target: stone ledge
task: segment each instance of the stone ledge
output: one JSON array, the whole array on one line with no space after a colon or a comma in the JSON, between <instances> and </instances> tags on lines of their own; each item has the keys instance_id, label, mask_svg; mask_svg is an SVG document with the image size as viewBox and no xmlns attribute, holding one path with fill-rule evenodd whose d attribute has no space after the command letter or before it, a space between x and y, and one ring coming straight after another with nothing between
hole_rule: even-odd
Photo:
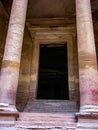
<instances>
[{"instance_id":1,"label":"stone ledge","mask_svg":"<svg viewBox=\"0 0 98 130\"><path fill-rule=\"evenodd\" d=\"M19 113L17 112L4 111L0 111L0 121L3 120L9 121L10 120L17 120L18 116L19 118Z\"/></svg>"},{"instance_id":2,"label":"stone ledge","mask_svg":"<svg viewBox=\"0 0 98 130\"><path fill-rule=\"evenodd\" d=\"M76 120L81 119L96 119L97 121L98 117L98 113L76 113L75 116L76 116Z\"/></svg>"},{"instance_id":3,"label":"stone ledge","mask_svg":"<svg viewBox=\"0 0 98 130\"><path fill-rule=\"evenodd\" d=\"M98 113L76 113L77 126L76 130L85 130L83 129L87 130L89 129L92 130L98 130Z\"/></svg>"},{"instance_id":4,"label":"stone ledge","mask_svg":"<svg viewBox=\"0 0 98 130\"><path fill-rule=\"evenodd\" d=\"M16 125L15 124L15 122L19 116L19 114L20 113L16 112L2 111L0 111L0 127L8 127Z\"/></svg>"}]
</instances>

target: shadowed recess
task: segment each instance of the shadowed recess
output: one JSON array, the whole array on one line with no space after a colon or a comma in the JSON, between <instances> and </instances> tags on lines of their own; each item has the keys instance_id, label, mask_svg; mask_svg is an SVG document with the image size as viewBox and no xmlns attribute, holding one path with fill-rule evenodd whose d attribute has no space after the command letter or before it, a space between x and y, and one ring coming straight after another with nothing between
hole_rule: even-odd
<instances>
[{"instance_id":1,"label":"shadowed recess","mask_svg":"<svg viewBox=\"0 0 98 130\"><path fill-rule=\"evenodd\" d=\"M41 45L40 48L40 55L39 72L38 89L37 98L40 99L63 99L67 100L69 99L68 82L68 72L67 51L67 44L60 44L58 45L48 44L46 45Z\"/></svg>"}]
</instances>

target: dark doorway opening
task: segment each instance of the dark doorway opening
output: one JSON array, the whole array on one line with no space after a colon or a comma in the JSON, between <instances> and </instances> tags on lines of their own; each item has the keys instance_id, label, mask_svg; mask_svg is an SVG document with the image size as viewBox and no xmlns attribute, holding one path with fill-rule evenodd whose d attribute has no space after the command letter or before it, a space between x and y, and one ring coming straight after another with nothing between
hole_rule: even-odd
<instances>
[{"instance_id":1,"label":"dark doorway opening","mask_svg":"<svg viewBox=\"0 0 98 130\"><path fill-rule=\"evenodd\" d=\"M39 69L38 84L37 99L44 99L61 100L68 100L69 98L68 80L68 67L67 50L67 44L54 44L50 43L52 44L44 44L40 45L40 56Z\"/></svg>"}]
</instances>

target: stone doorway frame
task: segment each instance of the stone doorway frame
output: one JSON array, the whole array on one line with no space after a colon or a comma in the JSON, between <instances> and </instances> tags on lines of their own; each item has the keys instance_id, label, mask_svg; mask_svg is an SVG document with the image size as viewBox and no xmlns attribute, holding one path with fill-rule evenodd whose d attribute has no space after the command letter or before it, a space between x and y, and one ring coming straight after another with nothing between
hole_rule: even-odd
<instances>
[{"instance_id":1,"label":"stone doorway frame","mask_svg":"<svg viewBox=\"0 0 98 130\"><path fill-rule=\"evenodd\" d=\"M32 38L33 44L33 53L31 67L31 73L30 90L30 97L29 101L34 100L36 100L37 93L38 79L38 74L39 70L38 72L39 66L39 58L40 44L46 44L49 43L47 44L55 43L53 44L67 43L67 51L68 55L67 53L68 59L68 79L69 95L69 100L76 101L77 101L75 83L75 78L74 65L74 61L73 44L73 36L69 33L67 32L66 34L66 29L59 28L51 30L53 29L50 28L35 28L30 30Z\"/></svg>"}]
</instances>

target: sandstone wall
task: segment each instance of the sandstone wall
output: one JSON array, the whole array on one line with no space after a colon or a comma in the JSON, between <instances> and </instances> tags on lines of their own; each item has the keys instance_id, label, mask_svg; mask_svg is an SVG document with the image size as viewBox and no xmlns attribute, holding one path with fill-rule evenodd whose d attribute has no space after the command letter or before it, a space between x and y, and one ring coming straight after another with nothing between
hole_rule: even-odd
<instances>
[{"instance_id":1,"label":"sandstone wall","mask_svg":"<svg viewBox=\"0 0 98 130\"><path fill-rule=\"evenodd\" d=\"M21 111L22 111L26 104L29 96L30 79L30 68L32 53L32 42L28 31L26 27L25 28L24 38L23 45L22 54L20 68L20 74L18 87L17 94L17 98L16 103L17 103L16 105L18 110ZM2 61L4 49L6 37L8 25L9 20L9 16L8 15L5 11L0 1L0 69L1 67Z\"/></svg>"},{"instance_id":2,"label":"sandstone wall","mask_svg":"<svg viewBox=\"0 0 98 130\"><path fill-rule=\"evenodd\" d=\"M30 35L26 27L25 26L25 31L24 35L23 46L21 58L20 70L19 83L17 93L17 102L16 100L17 104L17 108L19 111L23 111L24 108L27 103L29 96L30 85L30 81L31 65L32 51L33 47L32 49L33 46Z\"/></svg>"},{"instance_id":3,"label":"sandstone wall","mask_svg":"<svg viewBox=\"0 0 98 130\"><path fill-rule=\"evenodd\" d=\"M8 19L5 13L1 4L1 1L0 4L0 69L1 67L1 63L3 55L4 49L5 41L7 30L8 23Z\"/></svg>"},{"instance_id":4,"label":"sandstone wall","mask_svg":"<svg viewBox=\"0 0 98 130\"><path fill-rule=\"evenodd\" d=\"M20 71L19 82L17 92L17 96L16 103L17 109L22 112L25 107L27 103L29 98L30 88L31 80L30 78L32 66L31 62L32 63L33 48L33 44L32 39L27 28L25 27L24 39L23 44L22 54L21 58ZM3 55L4 48L7 31L8 23L8 16L0 5L0 69L1 67L1 63ZM76 91L76 95L72 95L75 96L77 97L78 104L79 102L79 91L78 74L78 67L77 50L76 37L73 37L74 47L73 49L74 53L74 63L75 81ZM94 26L96 42L97 58L98 56L98 36L97 38L98 30L98 23L95 23Z\"/></svg>"}]
</instances>

